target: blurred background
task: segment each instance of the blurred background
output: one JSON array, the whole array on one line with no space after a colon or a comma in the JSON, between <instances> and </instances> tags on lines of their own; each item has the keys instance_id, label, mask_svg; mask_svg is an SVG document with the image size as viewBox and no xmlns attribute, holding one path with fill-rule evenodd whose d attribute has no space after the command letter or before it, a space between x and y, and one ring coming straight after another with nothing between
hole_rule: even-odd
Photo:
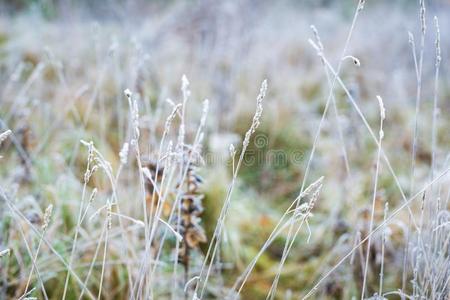
<instances>
[{"instance_id":1,"label":"blurred background","mask_svg":"<svg viewBox=\"0 0 450 300\"><path fill-rule=\"evenodd\" d=\"M23 0L0 2L0 130L9 128L15 133L12 142L1 144L0 181L26 216L41 216L50 202L57 208L48 238L67 257L73 232L87 154L79 140L91 140L116 170L120 163L119 152L128 135L129 109L123 91L128 87L139 99L141 139L140 148L145 156L154 160L171 106L165 100L181 102L181 78L185 74L190 83L191 96L187 109L187 138L193 140L201 116L203 99L209 99L210 106L202 152L204 162L198 169L204 180L202 225L210 240L232 176L228 145L239 145L251 123L261 81L268 79L268 88L261 124L250 144L246 160L239 175L224 233L219 274L211 281L210 299L223 299L223 290L230 286L260 249L284 212L299 193L316 132L329 95L330 83L322 63L307 39L315 39L310 25L316 25L327 58L335 68L339 62L357 5L356 0L240 1L144 1L82 1ZM368 1L357 20L346 54L358 58L360 67L348 59L342 62L341 77L376 133L379 125L379 109L376 95L383 97L386 110L383 147L407 196L420 189L430 176L433 101L435 86L435 29L433 16L440 18L442 63L438 80L439 108L436 161L443 170L448 164L450 97L448 62L449 58L450 0L426 1L427 32L425 38L415 188L409 189L417 85L415 67L408 31L413 34L418 48L421 33L418 1ZM306 182L310 183L325 175L323 188L309 224L312 235L308 243L308 230L301 230L281 275L277 299L295 299L309 290L316 280L352 248L360 235L365 236L371 202L377 147L341 87L334 87L335 106L328 112ZM0 246L13 248L15 257L1 267L0 299L20 297L31 261L5 205L0 204L2 218ZM390 224L385 253L385 290L396 290L401 286L405 232L409 230L406 210ZM263 254L242 293L242 299L264 299L270 287L283 251L286 236L282 233ZM361 254L357 254L328 277L315 299L349 299L360 296ZM402 203L401 195L386 165L381 165L375 223L383 221L384 202L393 209ZM51 299L60 299L64 283L63 266L45 249L37 265L53 267L43 273ZM128 287L123 275L123 265L111 263L107 270L104 299L126 299ZM139 189L139 181L131 170L137 163L132 162L117 193L128 202L125 212L138 218L140 207L133 197ZM374 254L368 283L370 295L377 290L380 261ZM158 299L168 299L170 277L162 273ZM108 194L108 181L99 175L88 186ZM92 239L98 229L94 221L87 224L83 239ZM86 242L80 261L89 261L95 246ZM381 237L374 234L374 253L381 248ZM118 239L110 244L111 252L122 247ZM443 198L447 197L448 184L442 188ZM420 202L415 202L411 209L420 210ZM118 249L111 259L120 260ZM79 273L89 271L80 264ZM199 256L208 248L202 245ZM387 299L400 299L396 294Z\"/></svg>"}]
</instances>

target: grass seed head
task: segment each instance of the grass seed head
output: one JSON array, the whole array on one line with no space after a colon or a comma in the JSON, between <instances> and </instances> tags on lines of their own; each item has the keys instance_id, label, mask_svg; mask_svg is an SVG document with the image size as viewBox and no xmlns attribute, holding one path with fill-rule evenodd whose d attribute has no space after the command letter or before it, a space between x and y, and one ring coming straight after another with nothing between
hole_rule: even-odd
<instances>
[{"instance_id":1,"label":"grass seed head","mask_svg":"<svg viewBox=\"0 0 450 300\"><path fill-rule=\"evenodd\" d=\"M6 249L1 251L0 252L0 258L5 256L9 256L10 254L10 249Z\"/></svg>"},{"instance_id":2,"label":"grass seed head","mask_svg":"<svg viewBox=\"0 0 450 300\"><path fill-rule=\"evenodd\" d=\"M12 131L10 130L6 130L6 131L0 134L0 146L12 133Z\"/></svg>"}]
</instances>

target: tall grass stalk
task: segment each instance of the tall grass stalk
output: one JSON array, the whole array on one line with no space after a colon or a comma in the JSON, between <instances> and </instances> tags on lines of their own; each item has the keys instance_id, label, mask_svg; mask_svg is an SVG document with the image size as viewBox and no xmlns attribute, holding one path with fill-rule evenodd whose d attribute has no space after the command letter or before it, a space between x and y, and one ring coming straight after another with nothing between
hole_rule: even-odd
<instances>
[{"instance_id":1,"label":"tall grass stalk","mask_svg":"<svg viewBox=\"0 0 450 300\"><path fill-rule=\"evenodd\" d=\"M180 155L180 161L179 178L183 178L179 182L184 182L188 170L188 166L183 166L183 155L185 146L185 142L186 128L185 118L186 112L186 105L191 93L189 89L189 82L186 76L184 74L182 77L182 85L181 90L183 98L182 101L180 117L180 123L177 143L176 148ZM181 218L181 198L182 192L181 185L177 192L177 197L175 201L174 207L176 210L176 228L178 234L180 234L179 230L180 226ZM178 259L175 259L173 269L173 278L174 282L178 282ZM175 300L179 289L171 289L171 297ZM179 253L180 245L180 240L177 239L175 245L175 253Z\"/></svg>"},{"instance_id":2,"label":"tall grass stalk","mask_svg":"<svg viewBox=\"0 0 450 300\"><path fill-rule=\"evenodd\" d=\"M82 192L81 199L79 206L79 208L77 220L74 237L73 239L72 248L69 260L69 268L71 270L77 246L79 232L81 228L81 221L82 215L85 199L86 191L88 182L92 174L91 166L94 158L94 154L93 143L91 142L88 146L88 154L86 168L84 175L84 180ZM62 300L65 300L67 292L70 276L71 275L68 269L66 276L63 293Z\"/></svg>"},{"instance_id":3,"label":"tall grass stalk","mask_svg":"<svg viewBox=\"0 0 450 300\"><path fill-rule=\"evenodd\" d=\"M14 216L16 216L25 222L30 228L35 235L43 241L50 250L58 259L65 267L65 270L68 270L80 286L86 288L87 296L91 299L95 300L96 298L89 289L87 289L84 284L79 277L74 271L73 269L65 260L61 255L41 233L14 204L8 197L4 191L0 187L0 196L1 200L5 202L10 210Z\"/></svg>"},{"instance_id":4,"label":"tall grass stalk","mask_svg":"<svg viewBox=\"0 0 450 300\"><path fill-rule=\"evenodd\" d=\"M383 290L384 270L384 258L385 254L386 236L386 229L387 231L386 225L384 229L383 227L382 235L382 239L381 244L382 242L381 257L380 267L379 282L379 291L378 293L381 298L383 295ZM388 214L388 208L389 210L388 202L386 202L385 205L383 223L387 222L386 221L386 218Z\"/></svg>"},{"instance_id":5,"label":"tall grass stalk","mask_svg":"<svg viewBox=\"0 0 450 300\"><path fill-rule=\"evenodd\" d=\"M28 287L29 287L36 263L42 244L42 238L39 238L39 240L35 255L34 254L32 266L30 272L26 285L23 296L27 293ZM42 228L42 235L45 236L50 220L53 208L53 206L49 205L45 211L44 216L44 222ZM42 291L46 300L48 298L44 287L42 287Z\"/></svg>"},{"instance_id":6,"label":"tall grass stalk","mask_svg":"<svg viewBox=\"0 0 450 300\"><path fill-rule=\"evenodd\" d=\"M95 251L90 264L89 267L88 272L84 281L84 286L87 286L88 283L95 265L95 262L99 253L101 246L101 241L103 240L105 233L107 229L107 221L106 219L102 227L102 230L99 237ZM83 298L85 292L85 288L83 287L78 298L78 300L84 299Z\"/></svg>"},{"instance_id":7,"label":"tall grass stalk","mask_svg":"<svg viewBox=\"0 0 450 300\"><path fill-rule=\"evenodd\" d=\"M380 110L380 122L379 139L377 155L376 162L376 169L374 177L374 183L372 199L372 203L370 219L369 228L368 232L370 233L373 228L374 219L377 194L378 185L378 181L380 166L380 160L382 149L382 142L384 135L383 128L383 124L385 117L385 110L381 96L377 96L379 104ZM364 269L363 284L361 294L361 300L364 300L366 287L368 269L369 267L369 260L371 249L371 238L370 235L367 243L365 265Z\"/></svg>"},{"instance_id":8,"label":"tall grass stalk","mask_svg":"<svg viewBox=\"0 0 450 300\"><path fill-rule=\"evenodd\" d=\"M433 179L435 171L436 165L436 157L437 137L438 107L438 103L439 95L438 97L439 83L439 79L440 67L442 58L441 57L440 34L439 22L437 16L435 16L434 21L436 30L435 45L436 54L435 55L435 68L434 91L433 103L432 122L432 147L431 170L431 180ZM439 196L437 199L438 203L436 203L436 209L435 214L440 210ZM433 187L432 190L432 197L434 198L435 195ZM430 215L431 217L431 210Z\"/></svg>"},{"instance_id":9,"label":"tall grass stalk","mask_svg":"<svg viewBox=\"0 0 450 300\"><path fill-rule=\"evenodd\" d=\"M107 220L107 224L104 242L103 256L101 272L100 277L100 282L99 286L98 297L96 298L100 299L102 292L103 283L105 268L106 259L108 246L108 240L109 232L111 229L112 225L111 204L110 200L108 200L107 207L107 214L106 218Z\"/></svg>"},{"instance_id":10,"label":"tall grass stalk","mask_svg":"<svg viewBox=\"0 0 450 300\"><path fill-rule=\"evenodd\" d=\"M39 270L36 264L37 263L35 257L36 259L39 248L34 256L33 255L31 249L31 247L28 242L23 228L23 225L19 223L19 230L27 251L27 253L32 260L32 269L30 273L29 281L31 281L31 275L34 270L36 270L37 277L43 297L47 300L48 298L45 288L43 280ZM33 288L29 291L27 293L29 282L27 282L27 286L25 287L24 294L18 299L22 299L32 292L36 288Z\"/></svg>"},{"instance_id":11,"label":"tall grass stalk","mask_svg":"<svg viewBox=\"0 0 450 300\"><path fill-rule=\"evenodd\" d=\"M361 110L359 106L356 102L353 96L349 90L340 77L341 76L336 76L336 72L322 52L318 50L317 45L311 40L309 40L310 44L318 51L318 54L322 61L328 69L336 78L339 84L357 113L367 130L373 142L379 147L379 143L378 139ZM404 202L407 202L407 199L398 177L392 167L391 163L383 149L381 154L384 161L391 175L395 182L396 186L399 191ZM411 216L413 225L418 230L418 226L413 217L414 216L409 206L406 207L410 216Z\"/></svg>"},{"instance_id":12,"label":"tall grass stalk","mask_svg":"<svg viewBox=\"0 0 450 300\"><path fill-rule=\"evenodd\" d=\"M310 216L315 202L322 186L323 176L310 185L303 193L296 198L286 210L276 225L256 256L252 260L245 270L236 280L233 286L229 292L227 298L233 299L237 299L244 286L257 262L264 252L279 235L293 223L298 224L296 228L300 229ZM302 201L302 203L297 209L297 203ZM288 217L286 221L286 217Z\"/></svg>"},{"instance_id":13,"label":"tall grass stalk","mask_svg":"<svg viewBox=\"0 0 450 300\"><path fill-rule=\"evenodd\" d=\"M343 58L347 55L347 51L358 17L363 9L365 2L364 0L359 0L352 21L337 67L337 71L333 78L328 96L326 102L326 104L313 141L311 152L308 159L303 179L299 194L303 193L309 174L311 165L315 152L325 118L326 118L330 102L332 100L337 78L342 66ZM292 224L290 225L286 240L281 260L278 266L278 270L266 299L273 300L275 295L280 275L285 261L288 255L288 250L295 239L294 228ZM323 51L323 47L320 42L321 51ZM318 37L317 31L315 33L316 37Z\"/></svg>"},{"instance_id":14,"label":"tall grass stalk","mask_svg":"<svg viewBox=\"0 0 450 300\"><path fill-rule=\"evenodd\" d=\"M256 101L256 110L251 125L244 138L240 155L235 167L233 167L234 171L231 182L229 185L223 206L221 210L213 236L209 245L208 250L203 262L193 295L193 299L197 298L202 299L207 286L208 281L218 248L221 242L221 237L225 220L229 210L232 195L239 171L252 135L259 126L261 117L263 110L263 99L265 98L267 90L267 79L262 82L259 94ZM200 289L200 295L197 294Z\"/></svg>"},{"instance_id":15,"label":"tall grass stalk","mask_svg":"<svg viewBox=\"0 0 450 300\"><path fill-rule=\"evenodd\" d=\"M382 155L385 162L394 180L399 191L400 192L409 214L408 220L411 220L417 232L421 232L421 228L422 220L418 226L413 214L409 206L408 201L402 188L400 184L399 180L394 171L388 158L382 149ZM370 135L379 148L379 142L376 137L374 133L353 97L339 76L337 76L337 80L346 94L351 103L354 107L370 134ZM319 55L322 59L331 72L335 74L335 72L330 64L323 54L319 52ZM407 253L407 249L409 242L410 235L409 230L406 230L406 235L407 245L405 245L405 253ZM423 247L424 246L424 242L421 234L417 234L417 239L418 243ZM313 47L317 49L317 47L314 42L310 41L312 43ZM424 257L426 264L429 265L426 257ZM402 295L406 294L403 291L401 294ZM411 227L409 223L408 228ZM403 257L406 258L406 256Z\"/></svg>"},{"instance_id":16,"label":"tall grass stalk","mask_svg":"<svg viewBox=\"0 0 450 300\"><path fill-rule=\"evenodd\" d=\"M331 98L336 121L336 125L341 145L344 163L348 177L350 174L350 166L343 133L341 127L339 114L334 93L331 93ZM310 27L314 35L315 41L318 49L323 52L324 51L324 47L317 29L313 24ZM330 91L333 87L333 82L331 77L327 69L325 67L325 71Z\"/></svg>"},{"instance_id":17,"label":"tall grass stalk","mask_svg":"<svg viewBox=\"0 0 450 300\"><path fill-rule=\"evenodd\" d=\"M200 146L203 140L203 131L205 126L209 108L209 101L206 99L203 104L203 110L200 122L195 135L192 147L192 149L187 156L187 160L184 161L186 155L185 154L183 148L187 147L184 145L180 148L178 152L180 156L179 177L179 182L185 182L188 172L189 166L199 153L195 153ZM177 189L174 203L168 219L171 223L175 217L176 219L176 235L180 236L179 230L180 226L181 202L181 198L183 193L181 184ZM160 243L160 245L157 256L157 260L160 257L163 245L166 239L167 229L166 227ZM177 270L178 266L178 259L175 259L173 273L173 279L178 282ZM175 253L178 253L181 240L177 238L176 242ZM185 134L182 129L179 135L179 143L185 138L180 136ZM183 94L183 98L187 100L187 85ZM172 297L176 297L176 290L172 290ZM160 207L158 214L161 215L161 211L162 207ZM151 274L152 276L157 266L156 265ZM187 102L183 99L183 105ZM169 183L173 180L170 178ZM166 195L169 191L167 188ZM169 189L170 185L167 185ZM161 220L159 215L158 218Z\"/></svg>"},{"instance_id":18,"label":"tall grass stalk","mask_svg":"<svg viewBox=\"0 0 450 300\"><path fill-rule=\"evenodd\" d=\"M430 188L431 185L434 184L440 180L450 172L450 168L448 168L441 173L433 180L424 185L422 189L421 189L393 211L387 218L370 232L367 235L367 236L358 243L345 255L328 271L323 275L320 278L315 284L301 299L306 299L312 296L318 289L318 288L324 281L327 278L340 266L357 250L373 235L384 228L386 224L387 224L397 216L401 211L409 206L416 199L423 194L423 192Z\"/></svg>"},{"instance_id":19,"label":"tall grass stalk","mask_svg":"<svg viewBox=\"0 0 450 300\"><path fill-rule=\"evenodd\" d=\"M421 98L422 88L422 75L424 51L425 46L426 26L426 13L425 0L420 0L419 16L421 32L419 61L417 62L414 43L411 44L413 48L413 55L417 78L416 101L414 123L414 127L412 145L412 153L410 185L410 194L413 194L414 190L416 166L416 156L418 140L418 125L419 119ZM405 291L407 276L407 264L409 248L410 234L407 230L407 241L405 246L403 263L402 284L402 291ZM408 226L409 228L412 216L408 217Z\"/></svg>"}]
</instances>

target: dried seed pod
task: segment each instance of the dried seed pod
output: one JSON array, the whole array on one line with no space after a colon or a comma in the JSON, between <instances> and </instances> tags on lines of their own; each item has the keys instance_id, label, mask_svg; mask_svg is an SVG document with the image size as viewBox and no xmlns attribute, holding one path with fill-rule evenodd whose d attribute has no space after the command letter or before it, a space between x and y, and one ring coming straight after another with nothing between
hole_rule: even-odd
<instances>
[{"instance_id":1,"label":"dried seed pod","mask_svg":"<svg viewBox=\"0 0 450 300\"><path fill-rule=\"evenodd\" d=\"M207 240L206 235L202 227L201 228L199 224L191 224L193 225L188 228L187 228L184 239L189 248L196 248L198 247L200 243L205 243Z\"/></svg>"},{"instance_id":2,"label":"dried seed pod","mask_svg":"<svg viewBox=\"0 0 450 300\"><path fill-rule=\"evenodd\" d=\"M207 242L207 240L205 232L201 225L200 226L201 221L200 217L203 211L202 200L204 196L200 191L201 184L203 183L202 177L197 174L197 167L191 163L187 167L186 182L177 184L177 188L185 188L186 191L182 194L180 202L181 208L181 213L179 223L178 230L183 237L183 240L180 248L178 252L179 261L184 265L186 273L188 273L190 256L190 251L198 248L200 244Z\"/></svg>"}]
</instances>

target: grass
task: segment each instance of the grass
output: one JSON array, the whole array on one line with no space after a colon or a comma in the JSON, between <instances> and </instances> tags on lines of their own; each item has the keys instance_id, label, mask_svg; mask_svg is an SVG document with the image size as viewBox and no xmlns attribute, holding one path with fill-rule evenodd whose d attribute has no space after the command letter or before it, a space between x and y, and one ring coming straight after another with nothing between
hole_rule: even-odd
<instances>
[{"instance_id":1,"label":"grass","mask_svg":"<svg viewBox=\"0 0 450 300\"><path fill-rule=\"evenodd\" d=\"M139 2L136 7L110 3L102 20L94 4L89 15L85 3L75 4L73 16L64 20L65 8L47 0L42 17L38 6L0 16L0 51L0 250L0 299L419 299L448 299L450 269L448 117L447 50L450 46L445 34L450 6L421 0L416 5L366 2L325 5L295 4L288 2L253 4L248 1L212 4Z\"/></svg>"}]
</instances>

